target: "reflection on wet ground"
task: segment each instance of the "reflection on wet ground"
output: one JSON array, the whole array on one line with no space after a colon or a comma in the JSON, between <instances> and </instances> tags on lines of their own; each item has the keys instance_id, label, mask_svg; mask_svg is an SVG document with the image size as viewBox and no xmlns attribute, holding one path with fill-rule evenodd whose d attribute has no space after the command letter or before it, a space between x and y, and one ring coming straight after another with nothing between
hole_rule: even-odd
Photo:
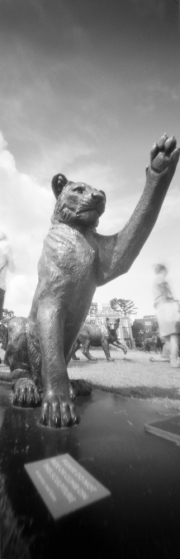
<instances>
[{"instance_id":1,"label":"reflection on wet ground","mask_svg":"<svg viewBox=\"0 0 180 559\"><path fill-rule=\"evenodd\" d=\"M77 552L79 559L91 554L96 558L141 558L152 559L179 558L180 551L179 536L180 501L180 448L169 442L158 439L145 433L144 424L157 420L160 409L153 408L148 402L125 398L96 389L90 397L77 399L77 407L81 420L80 424L72 428L56 430L43 427L39 424L40 409L17 409L11 406L11 389L4 383L0 383L0 494L1 548L2 559L57 558L66 553L68 558L73 553ZM52 518L24 469L24 464L65 453L68 453L111 492L111 497L84 508L56 522Z\"/></svg>"}]
</instances>

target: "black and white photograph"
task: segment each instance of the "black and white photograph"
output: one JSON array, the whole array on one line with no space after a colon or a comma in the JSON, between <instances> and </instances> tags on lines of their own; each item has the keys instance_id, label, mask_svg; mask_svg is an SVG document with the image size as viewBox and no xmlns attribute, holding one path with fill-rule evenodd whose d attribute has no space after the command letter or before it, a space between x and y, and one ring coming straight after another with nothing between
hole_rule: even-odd
<instances>
[{"instance_id":1,"label":"black and white photograph","mask_svg":"<svg viewBox=\"0 0 180 559\"><path fill-rule=\"evenodd\" d=\"M79 559L179 559L180 480L180 258L179 254L180 212L180 0L17 0L0 0L0 426L0 559L57 559L77 554Z\"/></svg>"}]
</instances>

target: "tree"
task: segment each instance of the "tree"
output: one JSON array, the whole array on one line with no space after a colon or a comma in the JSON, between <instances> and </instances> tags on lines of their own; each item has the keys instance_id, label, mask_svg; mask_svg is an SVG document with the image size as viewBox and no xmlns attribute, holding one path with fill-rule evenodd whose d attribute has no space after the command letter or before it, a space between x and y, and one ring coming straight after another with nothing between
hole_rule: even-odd
<instances>
[{"instance_id":1,"label":"tree","mask_svg":"<svg viewBox=\"0 0 180 559\"><path fill-rule=\"evenodd\" d=\"M135 341L137 347L141 347L144 339L145 332L145 328L143 323L139 320L134 320L133 324L132 325L132 329L133 337Z\"/></svg>"},{"instance_id":2,"label":"tree","mask_svg":"<svg viewBox=\"0 0 180 559\"><path fill-rule=\"evenodd\" d=\"M137 309L134 305L133 301L128 299L119 299L115 298L110 301L110 305L113 310L121 312L121 313L123 316L127 316L132 314L136 314L137 313Z\"/></svg>"},{"instance_id":3,"label":"tree","mask_svg":"<svg viewBox=\"0 0 180 559\"><path fill-rule=\"evenodd\" d=\"M14 312L7 309L3 309L2 318L0 322L0 340L2 343L3 350L4 349L6 349L7 340L8 324L9 320L14 317Z\"/></svg>"},{"instance_id":4,"label":"tree","mask_svg":"<svg viewBox=\"0 0 180 559\"><path fill-rule=\"evenodd\" d=\"M90 308L88 314L86 318L86 322L91 323L95 323L96 320L95 319L96 316L98 311L98 304L96 302L92 302L90 306Z\"/></svg>"},{"instance_id":5,"label":"tree","mask_svg":"<svg viewBox=\"0 0 180 559\"><path fill-rule=\"evenodd\" d=\"M2 322L5 323L3 322L8 322L10 319L14 317L14 311L9 310L11 311L8 310L8 309L3 309L2 318Z\"/></svg>"},{"instance_id":6,"label":"tree","mask_svg":"<svg viewBox=\"0 0 180 559\"><path fill-rule=\"evenodd\" d=\"M96 302L92 302L89 310L88 315L93 316L97 314L98 310L98 304Z\"/></svg>"},{"instance_id":7,"label":"tree","mask_svg":"<svg viewBox=\"0 0 180 559\"><path fill-rule=\"evenodd\" d=\"M135 319L132 325L133 336L135 332L137 335L138 333L143 334L145 333L145 328L143 323L139 320Z\"/></svg>"},{"instance_id":8,"label":"tree","mask_svg":"<svg viewBox=\"0 0 180 559\"><path fill-rule=\"evenodd\" d=\"M158 323L156 319L155 318L152 324L152 334L157 333L158 329Z\"/></svg>"}]
</instances>

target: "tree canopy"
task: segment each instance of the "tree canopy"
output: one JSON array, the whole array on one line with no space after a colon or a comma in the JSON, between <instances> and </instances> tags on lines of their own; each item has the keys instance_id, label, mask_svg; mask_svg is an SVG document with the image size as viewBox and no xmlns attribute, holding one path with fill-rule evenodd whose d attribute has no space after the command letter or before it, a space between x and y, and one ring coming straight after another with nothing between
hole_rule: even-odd
<instances>
[{"instance_id":1,"label":"tree canopy","mask_svg":"<svg viewBox=\"0 0 180 559\"><path fill-rule=\"evenodd\" d=\"M2 318L0 322L0 342L2 342L2 345L3 349L6 349L7 339L7 330L8 324L10 319L14 317L14 312L7 309L3 309Z\"/></svg>"},{"instance_id":2,"label":"tree canopy","mask_svg":"<svg viewBox=\"0 0 180 559\"><path fill-rule=\"evenodd\" d=\"M10 320L10 319L14 317L14 311L6 309L3 309L1 322L3 322L3 323Z\"/></svg>"},{"instance_id":3,"label":"tree canopy","mask_svg":"<svg viewBox=\"0 0 180 559\"><path fill-rule=\"evenodd\" d=\"M143 323L139 320L137 320L135 319L132 325L132 329L133 337L135 341L137 347L142 347L143 341L144 341L145 331L145 327Z\"/></svg>"},{"instance_id":4,"label":"tree canopy","mask_svg":"<svg viewBox=\"0 0 180 559\"><path fill-rule=\"evenodd\" d=\"M137 309L135 306L133 301L129 299L125 299L119 298L121 299L114 298L110 300L110 305L113 310L121 312L123 316L127 316L132 314L136 314L137 313Z\"/></svg>"},{"instance_id":5,"label":"tree canopy","mask_svg":"<svg viewBox=\"0 0 180 559\"><path fill-rule=\"evenodd\" d=\"M144 334L145 332L145 328L143 322L140 322L140 320L134 320L133 325L132 323L132 328L133 334L134 336L134 333L140 334Z\"/></svg>"},{"instance_id":6,"label":"tree canopy","mask_svg":"<svg viewBox=\"0 0 180 559\"><path fill-rule=\"evenodd\" d=\"M88 314L88 315L93 316L97 314L98 310L98 304L96 302L92 302L94 303L91 303L90 308Z\"/></svg>"}]
</instances>

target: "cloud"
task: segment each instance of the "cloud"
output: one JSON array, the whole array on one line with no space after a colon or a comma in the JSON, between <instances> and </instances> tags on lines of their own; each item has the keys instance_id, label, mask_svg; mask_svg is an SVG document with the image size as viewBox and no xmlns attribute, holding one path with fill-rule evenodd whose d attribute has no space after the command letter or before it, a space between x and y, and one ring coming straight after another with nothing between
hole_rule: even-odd
<instances>
[{"instance_id":1,"label":"cloud","mask_svg":"<svg viewBox=\"0 0 180 559\"><path fill-rule=\"evenodd\" d=\"M37 264L41 253L43 240L48 230L50 223L50 218L53 212L54 200L51 190L41 186L33 176L19 172L14 159L1 132L0 135L0 217L1 227L7 234L12 247L16 270L14 275L9 274L5 305L19 315L28 315L37 281ZM75 145L74 150L64 143L61 150L62 164L72 171L67 177L75 181L85 179L87 183L109 192L106 217L100 224L100 232L111 233L112 226L119 229L129 211L129 204L127 200L127 208L124 203L120 217L118 212L113 212L113 204L114 196L113 192L114 180L111 166L98 163L91 164L87 162L85 156L82 166L82 154L86 152L86 147ZM50 159L46 155L46 165L50 164ZM78 165L78 156L80 151L81 157ZM55 152L53 162L55 162L57 156ZM71 168L73 160L73 168Z\"/></svg>"},{"instance_id":2,"label":"cloud","mask_svg":"<svg viewBox=\"0 0 180 559\"><path fill-rule=\"evenodd\" d=\"M59 51L62 54L76 51L87 50L91 45L87 29L79 22L76 14L77 10L67 2L63 0L52 0L52 3L47 0L38 0L38 3L34 0L16 0L16 3L12 0L1 0L0 9L0 25L2 28L2 35L7 36L10 40L17 44L25 44L30 47L31 51L35 53L38 50L40 56L46 56L49 60L59 59Z\"/></svg>"},{"instance_id":3,"label":"cloud","mask_svg":"<svg viewBox=\"0 0 180 559\"><path fill-rule=\"evenodd\" d=\"M13 251L16 268L15 275L9 274L5 304L7 308L12 309L17 315L28 316L37 281L37 264L41 253L43 240L48 231L54 204L54 199L50 188L45 188L31 175L19 172L14 158L1 132L0 135L0 218L1 228L7 232ZM133 299L137 307L144 313L153 312L151 286L152 266L153 262L158 261L166 256L166 260L170 265L174 279L174 287L178 297L179 283L179 272L178 247L174 240L174 232L179 230L180 198L177 174L174 187L169 190L156 225L144 247L128 274L103 287L98 289L95 298L101 302L107 302L112 298L112 294ZM68 178L75 180L83 180L107 193L107 208L100 220L98 232L105 235L114 233L123 228L135 208L143 188L140 180L135 180L136 187L131 195L129 191L127 180L123 174L114 170L108 160L105 165L98 162L90 163L87 158L77 160L74 153L74 161L69 162L69 171Z\"/></svg>"},{"instance_id":4,"label":"cloud","mask_svg":"<svg viewBox=\"0 0 180 559\"><path fill-rule=\"evenodd\" d=\"M161 20L164 18L166 10L166 6L164 0L130 0L130 2L134 8L138 11L138 15L142 16L143 18L148 17L152 15L157 17Z\"/></svg>"},{"instance_id":5,"label":"cloud","mask_svg":"<svg viewBox=\"0 0 180 559\"><path fill-rule=\"evenodd\" d=\"M180 219L180 190L178 185L177 187L177 181L175 175L175 182L176 180L175 186L174 188L170 189L164 202L162 211L160 215L159 222L159 226L161 225L166 226L168 222L170 223L173 216L173 222L175 222L175 220L179 221Z\"/></svg>"},{"instance_id":6,"label":"cloud","mask_svg":"<svg viewBox=\"0 0 180 559\"><path fill-rule=\"evenodd\" d=\"M172 108L174 105L174 110L176 110L177 104L180 100L180 82L173 86L167 84L167 80L154 79L148 80L137 82L132 82L132 88L134 95L134 109L137 113L138 116L143 117L150 115L154 116L156 114L160 114L163 106L169 107L169 110L172 114Z\"/></svg>"},{"instance_id":7,"label":"cloud","mask_svg":"<svg viewBox=\"0 0 180 559\"><path fill-rule=\"evenodd\" d=\"M21 304L24 310L29 311L35 284L37 280L37 264L41 251L43 238L47 232L50 222L50 218L54 204L53 196L51 191L41 187L35 179L18 171L14 158L7 148L7 145L1 133L0 138L0 216L1 228L6 232L12 247L16 269L15 275L9 277L9 286L5 304L12 309L21 313Z\"/></svg>"},{"instance_id":8,"label":"cloud","mask_svg":"<svg viewBox=\"0 0 180 559\"><path fill-rule=\"evenodd\" d=\"M152 80L148 83L147 83L145 87L148 94L159 96L162 98L160 99L165 98L170 101L172 102L173 101L178 102L180 99L180 82L174 86L170 85L172 86L167 85L167 83L163 82L158 79L154 80Z\"/></svg>"},{"instance_id":9,"label":"cloud","mask_svg":"<svg viewBox=\"0 0 180 559\"><path fill-rule=\"evenodd\" d=\"M54 200L51 190L41 186L34 177L20 172L1 132L0 135L0 216L1 228L6 231L12 248L16 267L16 271L14 275L9 274L5 305L19 315L28 315L37 281L37 264L41 253L43 240L48 230L54 205ZM66 166L70 165L71 172L69 178L75 181L85 179L87 183L106 191L108 199L105 215L100 219L99 233L110 234L122 228L129 217L135 205L137 196L124 195L123 191L126 185L123 176L118 176L119 191L117 195L116 177L110 164L88 163L85 158L82 165L82 159L75 161L79 151L76 144L73 154L74 162L71 170L69 157L70 150L64 144L64 151L61 155ZM81 154L86 148L81 146Z\"/></svg>"}]
</instances>

